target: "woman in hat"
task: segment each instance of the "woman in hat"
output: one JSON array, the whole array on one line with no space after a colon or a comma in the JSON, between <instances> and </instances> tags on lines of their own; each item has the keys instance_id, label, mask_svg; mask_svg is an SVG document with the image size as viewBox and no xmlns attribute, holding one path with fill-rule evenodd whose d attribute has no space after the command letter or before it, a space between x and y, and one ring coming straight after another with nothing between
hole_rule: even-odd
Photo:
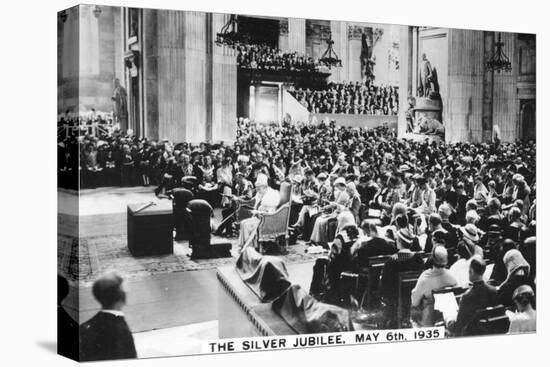
<instances>
[{"instance_id":1,"label":"woman in hat","mask_svg":"<svg viewBox=\"0 0 550 367\"><path fill-rule=\"evenodd\" d=\"M528 285L521 285L514 290L513 296L513 300L517 311L515 312L507 311L506 313L510 320L509 334L515 333L536 332L536 319L535 298L535 294L532 288Z\"/></svg>"},{"instance_id":2,"label":"woman in hat","mask_svg":"<svg viewBox=\"0 0 550 367\"><path fill-rule=\"evenodd\" d=\"M396 177L390 176L385 183L384 188L375 196L374 200L378 207L382 209L381 218L381 225L384 226L390 224L392 216L392 209L395 204L400 202L400 198L399 193L397 186L398 182Z\"/></svg>"},{"instance_id":3,"label":"woman in hat","mask_svg":"<svg viewBox=\"0 0 550 367\"><path fill-rule=\"evenodd\" d=\"M462 240L459 244L459 247L463 246L466 251L470 254L469 258L470 257L476 254L483 256L483 249L479 246L480 238L479 231L475 225L471 223L469 223L464 226L460 228L462 235Z\"/></svg>"},{"instance_id":4,"label":"woman in hat","mask_svg":"<svg viewBox=\"0 0 550 367\"><path fill-rule=\"evenodd\" d=\"M268 178L265 174L259 173L255 183L256 191L254 209L253 213L256 215L240 222L240 230L238 243L241 250L247 245L251 244L255 247L257 247L257 229L260 223L259 214L274 212L279 204L280 200L279 192L268 186Z\"/></svg>"},{"instance_id":5,"label":"woman in hat","mask_svg":"<svg viewBox=\"0 0 550 367\"><path fill-rule=\"evenodd\" d=\"M361 206L361 200L355 184L354 182L350 182L346 184L346 191L349 197L348 201L344 204L343 211L351 212L352 215L355 220L355 223L359 223L359 213ZM338 214L342 216L342 213ZM340 228L342 227L337 227Z\"/></svg>"},{"instance_id":6,"label":"woman in hat","mask_svg":"<svg viewBox=\"0 0 550 367\"><path fill-rule=\"evenodd\" d=\"M503 262L507 272L507 278L498 287L498 294L500 302L505 306L514 306L513 294L516 288L522 285L534 286L532 279L530 277L530 267L528 262L524 258L520 251L516 249L507 251L503 258Z\"/></svg>"},{"instance_id":7,"label":"woman in hat","mask_svg":"<svg viewBox=\"0 0 550 367\"><path fill-rule=\"evenodd\" d=\"M474 180L474 190L473 199L477 202L478 206L482 208L485 207L489 199L489 191L485 185L484 184L481 176L476 176Z\"/></svg>"},{"instance_id":8,"label":"woman in hat","mask_svg":"<svg viewBox=\"0 0 550 367\"><path fill-rule=\"evenodd\" d=\"M317 218L314 224L311 236L311 242L314 244L320 245L324 247L328 246L329 239L328 226L330 220L336 219L339 212L343 209L350 199L346 189L346 183L344 177L338 177L334 183L334 201L323 207L322 209L325 213Z\"/></svg>"}]
</instances>

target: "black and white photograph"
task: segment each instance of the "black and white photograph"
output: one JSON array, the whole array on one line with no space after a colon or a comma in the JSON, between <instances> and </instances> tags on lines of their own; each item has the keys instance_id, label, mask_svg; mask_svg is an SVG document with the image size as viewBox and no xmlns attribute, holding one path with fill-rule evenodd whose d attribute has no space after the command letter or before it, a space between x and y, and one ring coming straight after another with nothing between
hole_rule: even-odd
<instances>
[{"instance_id":1,"label":"black and white photograph","mask_svg":"<svg viewBox=\"0 0 550 367\"><path fill-rule=\"evenodd\" d=\"M365 343L422 340L439 346L439 339L537 333L537 307L537 37L536 33L380 23L350 21L86 4L57 12L57 213L58 354L80 361L146 358L230 352L239 339L239 351Z\"/></svg>"}]
</instances>

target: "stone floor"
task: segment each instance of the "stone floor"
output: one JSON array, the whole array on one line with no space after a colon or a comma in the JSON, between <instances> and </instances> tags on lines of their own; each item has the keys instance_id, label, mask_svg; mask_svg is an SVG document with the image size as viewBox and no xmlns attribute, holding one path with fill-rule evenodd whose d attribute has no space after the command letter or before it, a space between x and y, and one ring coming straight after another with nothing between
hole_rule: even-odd
<instances>
[{"instance_id":1,"label":"stone floor","mask_svg":"<svg viewBox=\"0 0 550 367\"><path fill-rule=\"evenodd\" d=\"M233 246L232 257L206 260L190 260L188 242L174 242L174 254L160 257L133 258L126 247L126 208L128 204L161 200L155 197L152 188L138 187L134 188L107 188L81 191L79 198L73 191L59 190L58 239L58 252L59 272L70 275L71 291L64 304L69 313L82 324L99 310L99 306L91 294L91 285L94 279L104 271L115 270L124 276L128 297L124 312L135 338L139 356L144 358L156 356L200 353L200 348L204 340L216 339L218 335L217 317L218 313L216 267L233 264L237 256L236 246ZM285 258L290 274L304 280L301 285L308 290L311 274L294 274L294 264L314 261L315 256L306 254L304 243L291 247ZM221 218L220 210L215 210L216 221ZM78 224L80 239L76 240Z\"/></svg>"}]
</instances>

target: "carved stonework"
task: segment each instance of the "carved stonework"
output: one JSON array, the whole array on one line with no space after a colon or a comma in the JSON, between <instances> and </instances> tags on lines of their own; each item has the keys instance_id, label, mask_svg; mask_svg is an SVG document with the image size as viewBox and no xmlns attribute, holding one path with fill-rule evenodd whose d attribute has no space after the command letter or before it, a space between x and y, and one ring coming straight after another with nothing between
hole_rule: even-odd
<instances>
[{"instance_id":1,"label":"carved stonework","mask_svg":"<svg viewBox=\"0 0 550 367\"><path fill-rule=\"evenodd\" d=\"M351 40L360 40L363 33L366 33L368 27L364 27L355 25L352 25L348 26L348 39Z\"/></svg>"},{"instance_id":2,"label":"carved stonework","mask_svg":"<svg viewBox=\"0 0 550 367\"><path fill-rule=\"evenodd\" d=\"M280 20L279 25L279 31L280 35L288 35L288 20L284 19L285 20Z\"/></svg>"},{"instance_id":3,"label":"carved stonework","mask_svg":"<svg viewBox=\"0 0 550 367\"><path fill-rule=\"evenodd\" d=\"M373 48L383 35L384 31L382 28L375 28L373 32Z\"/></svg>"},{"instance_id":4,"label":"carved stonework","mask_svg":"<svg viewBox=\"0 0 550 367\"><path fill-rule=\"evenodd\" d=\"M320 38L323 39L330 39L331 37L331 29L329 25L321 25L319 26L320 34Z\"/></svg>"},{"instance_id":5,"label":"carved stonework","mask_svg":"<svg viewBox=\"0 0 550 367\"><path fill-rule=\"evenodd\" d=\"M331 32L330 25L326 25L307 21L306 24L306 36L309 38L324 40L331 38Z\"/></svg>"}]
</instances>

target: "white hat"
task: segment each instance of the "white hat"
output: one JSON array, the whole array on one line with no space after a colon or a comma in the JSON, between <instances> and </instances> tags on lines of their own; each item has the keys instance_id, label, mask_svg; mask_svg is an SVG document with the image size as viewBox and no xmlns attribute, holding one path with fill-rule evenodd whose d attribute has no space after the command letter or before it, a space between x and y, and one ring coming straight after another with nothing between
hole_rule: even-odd
<instances>
[{"instance_id":1,"label":"white hat","mask_svg":"<svg viewBox=\"0 0 550 367\"><path fill-rule=\"evenodd\" d=\"M344 185L346 185L346 182L344 178L342 177L338 177L334 182L334 184L335 186L339 184Z\"/></svg>"},{"instance_id":2,"label":"white hat","mask_svg":"<svg viewBox=\"0 0 550 367\"><path fill-rule=\"evenodd\" d=\"M265 174L259 173L261 174L258 174L255 184L256 187L261 186L267 186L268 184L268 178Z\"/></svg>"}]
</instances>

